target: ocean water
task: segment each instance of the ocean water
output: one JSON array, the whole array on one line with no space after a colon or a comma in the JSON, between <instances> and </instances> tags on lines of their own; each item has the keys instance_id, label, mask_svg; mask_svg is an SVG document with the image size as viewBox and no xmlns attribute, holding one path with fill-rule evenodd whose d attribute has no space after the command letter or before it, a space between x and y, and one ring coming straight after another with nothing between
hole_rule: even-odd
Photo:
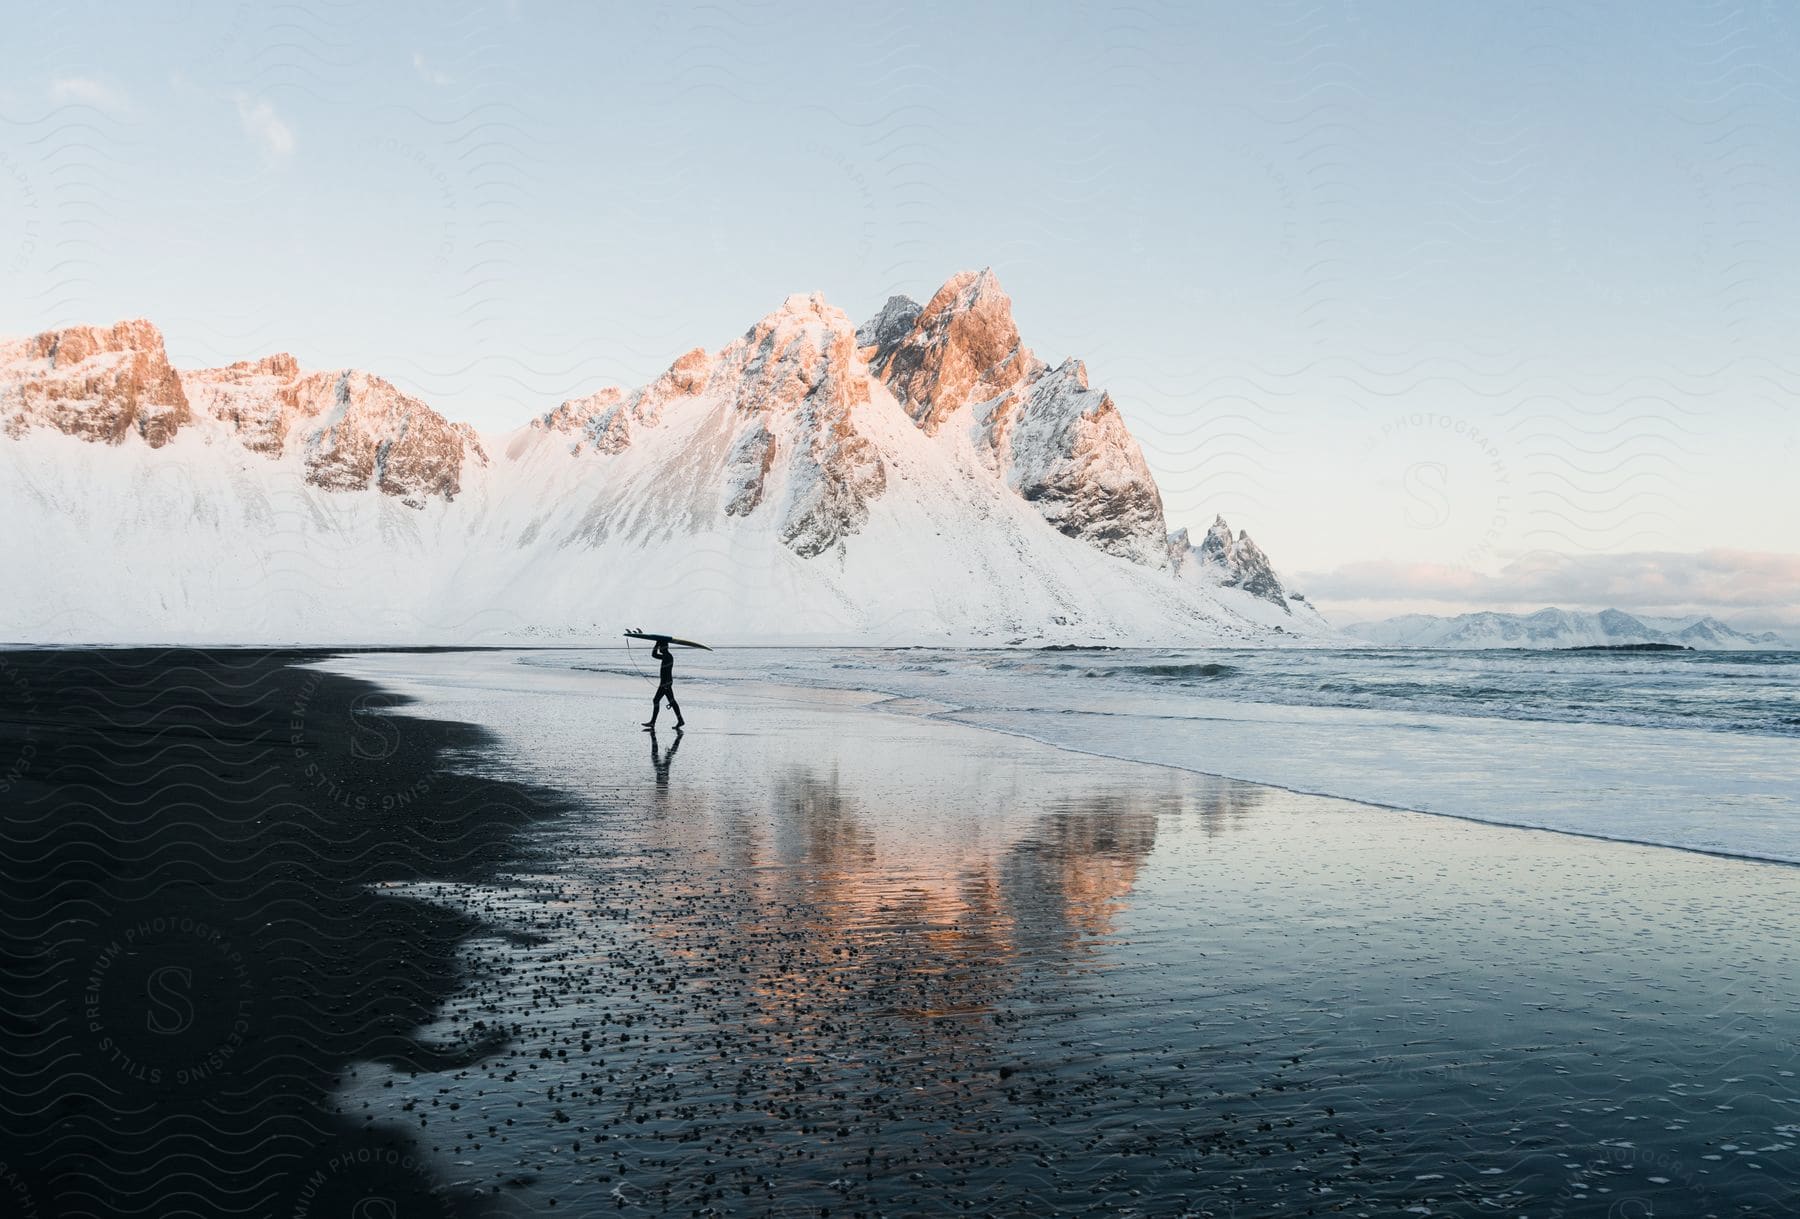
<instances>
[{"instance_id":1,"label":"ocean water","mask_svg":"<svg viewBox=\"0 0 1800 1219\"><path fill-rule=\"evenodd\" d=\"M1337 650L1138 650L740 649L680 656L678 676L703 704L707 687L747 681L880 692L893 713L943 718L1102 756L1150 762L1390 807L1745 857L1800 863L1800 653L1447 651L1372 649ZM523 664L633 675L646 663L636 652L608 651L532 653Z\"/></svg>"},{"instance_id":2,"label":"ocean water","mask_svg":"<svg viewBox=\"0 0 1800 1219\"><path fill-rule=\"evenodd\" d=\"M480 723L492 742L459 765L563 792L572 810L533 828L498 884L404 883L389 891L466 913L483 927L465 946L460 984L424 1031L436 1069L358 1064L337 1100L374 1129L409 1134L442 1178L511 1214L890 1215L1531 1215L1576 1219L1800 1214L1800 949L1790 931L1800 880L1793 868L1379 809L1020 739L961 719L1089 722L1046 705L1042 690L1098 690L1086 714L1186 748L1208 748L1182 691L1145 693L1143 674L1042 679L1020 655L760 654L684 656L687 735L638 731L650 689L617 654L364 655L328 663L417 699L399 714ZM1351 715L1407 748L1398 712L1259 704L1272 719L1227 709L1216 722L1334 731ZM863 693L879 673L916 693ZM916 663L917 688L891 676Z\"/></svg>"}]
</instances>

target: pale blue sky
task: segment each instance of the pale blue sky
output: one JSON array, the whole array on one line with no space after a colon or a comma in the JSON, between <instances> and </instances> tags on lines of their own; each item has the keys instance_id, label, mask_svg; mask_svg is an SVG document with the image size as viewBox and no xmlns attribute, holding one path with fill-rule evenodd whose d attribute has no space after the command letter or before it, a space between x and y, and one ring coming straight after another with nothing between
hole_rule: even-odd
<instances>
[{"instance_id":1,"label":"pale blue sky","mask_svg":"<svg viewBox=\"0 0 1800 1219\"><path fill-rule=\"evenodd\" d=\"M352 5L8 6L15 66L0 87L0 331L145 314L163 326L177 361L210 364L288 348L310 364L367 366L483 429L503 429L599 383L646 381L689 345L718 348L790 292L820 290L859 319L896 291L923 298L956 269L993 265L1012 296L1025 338L1048 360L1079 354L1124 410L1162 482L1172 524L1205 525L1217 511L1254 533L1295 581L1328 591L1342 565L1387 560L1480 575L1533 552L1800 551L1799 416L1800 8L1784 5L1096 5Z\"/></svg>"}]
</instances>

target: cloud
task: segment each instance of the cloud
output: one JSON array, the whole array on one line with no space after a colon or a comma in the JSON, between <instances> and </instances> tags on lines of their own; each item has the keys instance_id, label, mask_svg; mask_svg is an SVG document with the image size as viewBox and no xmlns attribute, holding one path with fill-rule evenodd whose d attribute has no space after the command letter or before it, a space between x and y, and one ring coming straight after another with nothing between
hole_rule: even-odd
<instances>
[{"instance_id":1,"label":"cloud","mask_svg":"<svg viewBox=\"0 0 1800 1219\"><path fill-rule=\"evenodd\" d=\"M270 102L239 94L235 100L240 121L246 133L263 151L270 161L284 161L294 152L295 138L293 131L277 113Z\"/></svg>"},{"instance_id":2,"label":"cloud","mask_svg":"<svg viewBox=\"0 0 1800 1219\"><path fill-rule=\"evenodd\" d=\"M412 58L412 63L415 71L423 81L436 86L446 86L453 83L453 78L448 74L430 67L422 51L414 51Z\"/></svg>"},{"instance_id":3,"label":"cloud","mask_svg":"<svg viewBox=\"0 0 1800 1219\"><path fill-rule=\"evenodd\" d=\"M1302 583L1316 600L1364 603L1393 613L1427 604L1456 610L1558 607L1595 610L1610 608L1673 616L1710 612L1742 622L1788 625L1800 623L1800 555L1720 549L1695 552L1637 552L1607 555L1530 554L1512 561L1495 574L1444 565L1382 561L1353 562L1327 572L1309 574Z\"/></svg>"},{"instance_id":4,"label":"cloud","mask_svg":"<svg viewBox=\"0 0 1800 1219\"><path fill-rule=\"evenodd\" d=\"M57 105L70 104L87 105L108 114L123 115L131 110L131 101L124 92L104 82L87 77L73 76L53 80L49 92L51 101Z\"/></svg>"}]
</instances>

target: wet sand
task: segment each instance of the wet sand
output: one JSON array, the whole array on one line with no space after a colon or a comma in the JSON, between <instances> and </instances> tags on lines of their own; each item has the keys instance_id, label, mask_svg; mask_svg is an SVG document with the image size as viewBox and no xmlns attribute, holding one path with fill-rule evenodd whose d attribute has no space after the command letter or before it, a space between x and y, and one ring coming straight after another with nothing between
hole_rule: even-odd
<instances>
[{"instance_id":1,"label":"wet sand","mask_svg":"<svg viewBox=\"0 0 1800 1219\"><path fill-rule=\"evenodd\" d=\"M347 1077L338 1101L374 1129L409 1134L445 1179L518 1215L563 1208L682 1214L1216 1214L1781 1215L1800 1207L1798 870L1364 807L1136 763L1111 762L924 717L872 696L739 685L683 688L692 729L680 739L636 731L650 688L605 675L526 670L500 655L331 661L419 698L410 713L481 722L488 748L455 760L465 772L562 792L573 808L522 833L509 877L423 882L394 890L487 927L461 947L461 979L422 1034L461 1065L425 1072L367 1063Z\"/></svg>"}]
</instances>

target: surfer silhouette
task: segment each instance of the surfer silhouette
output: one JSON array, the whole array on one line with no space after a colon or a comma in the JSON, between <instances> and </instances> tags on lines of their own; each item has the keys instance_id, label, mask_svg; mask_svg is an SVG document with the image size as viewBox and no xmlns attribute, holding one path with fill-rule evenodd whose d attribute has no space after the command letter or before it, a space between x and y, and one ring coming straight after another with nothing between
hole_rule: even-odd
<instances>
[{"instance_id":1,"label":"surfer silhouette","mask_svg":"<svg viewBox=\"0 0 1800 1219\"><path fill-rule=\"evenodd\" d=\"M677 717L675 728L678 733L682 731L685 721L673 691L673 660L668 640L658 639L650 655L661 662L660 680L653 698L652 718L642 726L654 732L662 701L666 698L671 709Z\"/></svg>"}]
</instances>

